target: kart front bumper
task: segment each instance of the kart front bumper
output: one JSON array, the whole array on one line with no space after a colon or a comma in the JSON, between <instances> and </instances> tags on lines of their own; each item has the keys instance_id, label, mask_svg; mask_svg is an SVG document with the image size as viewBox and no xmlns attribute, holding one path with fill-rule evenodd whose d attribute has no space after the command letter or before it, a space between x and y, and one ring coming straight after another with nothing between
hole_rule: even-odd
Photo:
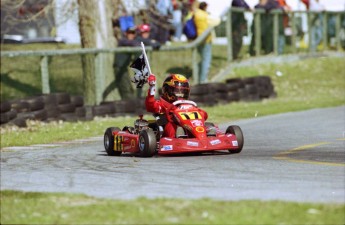
<instances>
[{"instance_id":1,"label":"kart front bumper","mask_svg":"<svg viewBox=\"0 0 345 225\"><path fill-rule=\"evenodd\" d=\"M233 134L223 134L225 135L220 135L216 137L208 137L201 140L194 138L165 138L167 137L161 138L159 143L158 154L173 154L193 152L204 152L222 150L238 150L239 148L236 136Z\"/></svg>"}]
</instances>

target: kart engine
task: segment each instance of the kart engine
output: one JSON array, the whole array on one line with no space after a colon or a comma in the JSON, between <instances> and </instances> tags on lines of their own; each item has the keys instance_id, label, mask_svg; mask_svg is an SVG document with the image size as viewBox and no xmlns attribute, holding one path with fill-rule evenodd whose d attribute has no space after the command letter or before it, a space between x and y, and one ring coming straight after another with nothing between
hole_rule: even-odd
<instances>
[{"instance_id":1,"label":"kart engine","mask_svg":"<svg viewBox=\"0 0 345 225\"><path fill-rule=\"evenodd\" d=\"M148 129L148 126L149 124L147 120L143 119L143 116L142 115L138 116L141 117L135 121L134 124L135 132L138 133L142 130L147 129Z\"/></svg>"}]
</instances>

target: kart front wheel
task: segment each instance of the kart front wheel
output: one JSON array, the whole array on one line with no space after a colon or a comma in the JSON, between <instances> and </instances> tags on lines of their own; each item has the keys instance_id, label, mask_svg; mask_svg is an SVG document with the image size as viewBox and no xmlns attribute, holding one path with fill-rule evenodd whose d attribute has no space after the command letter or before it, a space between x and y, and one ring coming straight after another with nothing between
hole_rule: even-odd
<instances>
[{"instance_id":1,"label":"kart front wheel","mask_svg":"<svg viewBox=\"0 0 345 225\"><path fill-rule=\"evenodd\" d=\"M244 144L244 140L243 133L240 127L235 125L231 125L226 129L226 133L234 134L236 137L238 145L238 149L234 150L229 150L230 153L240 153L242 150Z\"/></svg>"},{"instance_id":2,"label":"kart front wheel","mask_svg":"<svg viewBox=\"0 0 345 225\"><path fill-rule=\"evenodd\" d=\"M142 130L139 135L139 144L140 156L145 157L152 157L156 151L157 145L156 136L154 132L150 129L145 129L147 130Z\"/></svg>"},{"instance_id":3,"label":"kart front wheel","mask_svg":"<svg viewBox=\"0 0 345 225\"><path fill-rule=\"evenodd\" d=\"M107 128L104 134L104 146L106 151L109 156L117 156L121 155L122 152L120 151L115 151L114 148L114 137L113 132L115 131L119 131L121 130L117 127L111 127Z\"/></svg>"}]
</instances>

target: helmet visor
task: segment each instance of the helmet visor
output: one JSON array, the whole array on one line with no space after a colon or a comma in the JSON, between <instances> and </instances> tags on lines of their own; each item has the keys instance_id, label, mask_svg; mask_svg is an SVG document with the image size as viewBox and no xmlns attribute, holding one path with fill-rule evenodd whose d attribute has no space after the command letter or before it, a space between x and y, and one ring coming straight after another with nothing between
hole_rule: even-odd
<instances>
[{"instance_id":1,"label":"helmet visor","mask_svg":"<svg viewBox=\"0 0 345 225\"><path fill-rule=\"evenodd\" d=\"M189 85L188 87L178 86L179 87L175 87L174 90L174 95L179 99L183 99L187 100L189 98L189 94L190 90Z\"/></svg>"}]
</instances>

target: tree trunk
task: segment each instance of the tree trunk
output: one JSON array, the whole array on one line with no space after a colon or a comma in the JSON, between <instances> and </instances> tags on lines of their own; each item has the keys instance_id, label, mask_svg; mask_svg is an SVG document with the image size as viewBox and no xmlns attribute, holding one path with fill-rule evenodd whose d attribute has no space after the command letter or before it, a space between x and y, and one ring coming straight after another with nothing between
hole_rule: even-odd
<instances>
[{"instance_id":1,"label":"tree trunk","mask_svg":"<svg viewBox=\"0 0 345 225\"><path fill-rule=\"evenodd\" d=\"M111 20L112 16L111 4L111 0L78 0L79 8L79 26L82 48L111 48L115 46L115 41L113 33ZM113 59L112 53L111 55L101 55L97 58L101 59L96 67L95 62L95 55L88 54L82 57L84 94L85 102L88 105L95 105L101 101L101 93L110 79L111 76L114 80L112 67Z\"/></svg>"},{"instance_id":2,"label":"tree trunk","mask_svg":"<svg viewBox=\"0 0 345 225\"><path fill-rule=\"evenodd\" d=\"M79 29L81 41L82 48L94 48L96 45L96 23L95 19L97 18L97 0L78 0L79 10L78 9L79 15ZM93 55L82 55L83 77L83 84L85 104L88 105L93 105L96 103L95 86L95 64Z\"/></svg>"}]
</instances>

